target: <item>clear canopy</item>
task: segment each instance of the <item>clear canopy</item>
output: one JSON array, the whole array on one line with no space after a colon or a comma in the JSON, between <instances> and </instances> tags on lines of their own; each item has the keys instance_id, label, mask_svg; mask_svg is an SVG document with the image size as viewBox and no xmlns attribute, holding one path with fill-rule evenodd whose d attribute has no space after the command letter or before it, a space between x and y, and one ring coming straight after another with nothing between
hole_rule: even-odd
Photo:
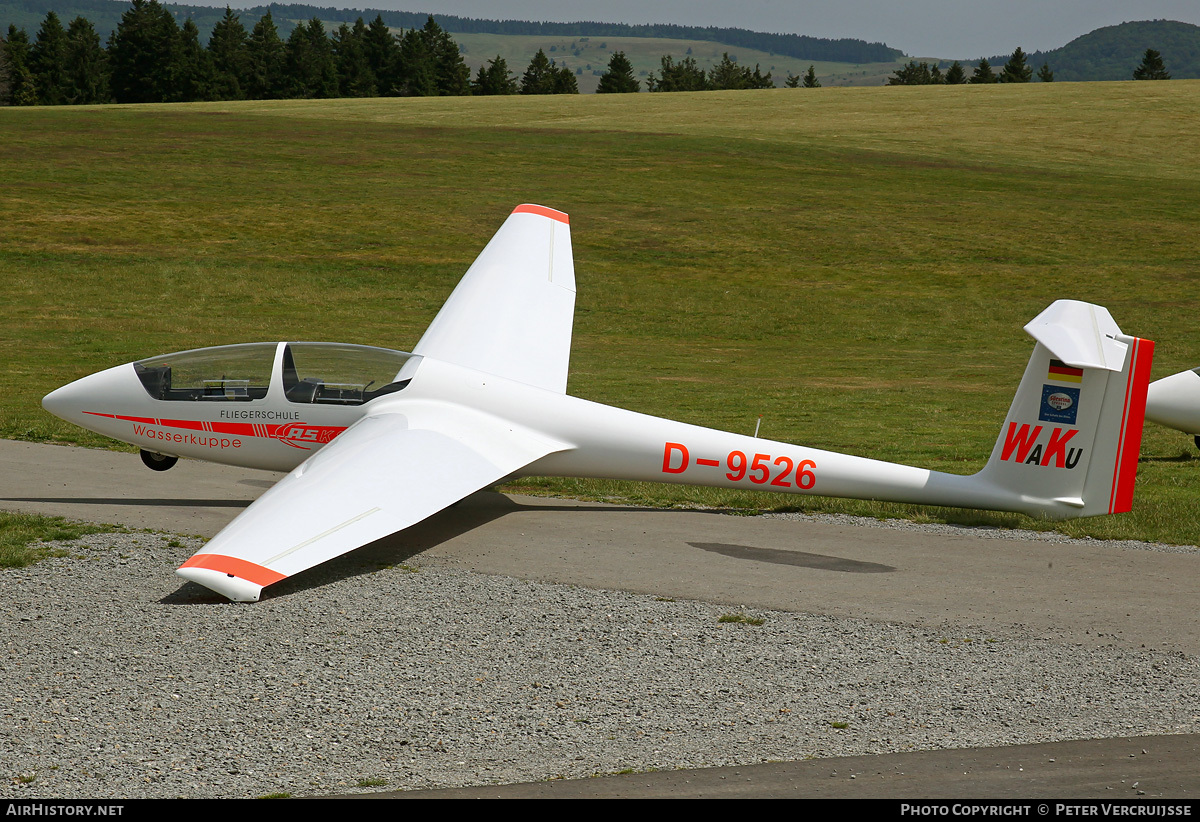
<instances>
[{"instance_id":1,"label":"clear canopy","mask_svg":"<svg viewBox=\"0 0 1200 822\"><path fill-rule=\"evenodd\" d=\"M402 351L350 344L293 342L283 348L281 365L284 395L289 402L343 405L358 405L404 387L409 380L400 378L405 364L415 365L419 358ZM134 363L135 369L151 398L172 401L250 401L268 397L273 362L279 347L277 343L251 343L198 349L150 358Z\"/></svg>"}]
</instances>

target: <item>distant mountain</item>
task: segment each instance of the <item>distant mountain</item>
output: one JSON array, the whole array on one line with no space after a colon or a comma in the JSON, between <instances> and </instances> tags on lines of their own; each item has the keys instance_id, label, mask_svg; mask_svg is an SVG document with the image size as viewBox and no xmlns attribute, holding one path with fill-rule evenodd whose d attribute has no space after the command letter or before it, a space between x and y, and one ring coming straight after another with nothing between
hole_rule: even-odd
<instances>
[{"instance_id":1,"label":"distant mountain","mask_svg":"<svg viewBox=\"0 0 1200 822\"><path fill-rule=\"evenodd\" d=\"M1036 70L1047 63L1054 73L1056 81L1129 80L1148 48L1160 52L1167 70L1174 79L1200 78L1200 26L1168 20L1156 20L1124 23L1095 30L1072 41L1059 49L1029 54L1026 62ZM1010 55L987 58L995 70L1001 68Z\"/></svg>"},{"instance_id":2,"label":"distant mountain","mask_svg":"<svg viewBox=\"0 0 1200 822\"><path fill-rule=\"evenodd\" d=\"M580 37L631 37L666 38L709 41L812 61L855 63L893 62L904 58L903 52L882 44L847 38L833 40L792 34L773 34L735 28L693 27L678 25L635 25L594 22L555 23L506 20L490 20L435 14L433 19L449 33L478 33ZM26 30L32 41L47 12L53 9L64 25L77 16L83 16L91 22L105 41L130 4L116 0L0 0L0 35L12 23ZM359 16L369 22L379 15L389 27L410 29L422 26L430 15L424 12L342 9L296 4L272 4L236 10L246 28L250 29L269 9L282 36L286 37L294 26L289 21L308 20L315 17L327 22L352 24ZM206 42L214 24L224 15L224 9L163 2L179 20L193 18Z\"/></svg>"}]
</instances>

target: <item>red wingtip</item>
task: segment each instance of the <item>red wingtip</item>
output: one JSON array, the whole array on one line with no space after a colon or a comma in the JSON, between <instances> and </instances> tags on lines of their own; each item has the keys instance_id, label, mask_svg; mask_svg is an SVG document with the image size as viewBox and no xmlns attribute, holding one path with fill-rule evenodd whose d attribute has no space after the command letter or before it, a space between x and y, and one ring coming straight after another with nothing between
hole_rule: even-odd
<instances>
[{"instance_id":1,"label":"red wingtip","mask_svg":"<svg viewBox=\"0 0 1200 822\"><path fill-rule=\"evenodd\" d=\"M523 204L518 206L513 210L512 214L523 213L530 213L546 217L569 225L569 217L566 213L535 204Z\"/></svg>"},{"instance_id":2,"label":"red wingtip","mask_svg":"<svg viewBox=\"0 0 1200 822\"><path fill-rule=\"evenodd\" d=\"M180 568L196 567L216 571L240 578L257 585L265 587L286 577L284 575L260 565L241 559L213 553L199 553L188 559Z\"/></svg>"}]
</instances>

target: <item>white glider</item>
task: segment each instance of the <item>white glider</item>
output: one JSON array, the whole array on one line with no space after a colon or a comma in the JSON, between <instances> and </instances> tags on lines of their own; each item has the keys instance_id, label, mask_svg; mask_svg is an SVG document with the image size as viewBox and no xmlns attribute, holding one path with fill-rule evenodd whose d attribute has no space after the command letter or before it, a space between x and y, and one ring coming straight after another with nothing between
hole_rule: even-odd
<instances>
[{"instance_id":1,"label":"white glider","mask_svg":"<svg viewBox=\"0 0 1200 822\"><path fill-rule=\"evenodd\" d=\"M1200 368L1177 373L1151 383L1148 390L1145 416L1147 420L1192 435L1196 444L1200 449Z\"/></svg>"},{"instance_id":2,"label":"white glider","mask_svg":"<svg viewBox=\"0 0 1200 822\"><path fill-rule=\"evenodd\" d=\"M1131 506L1153 342L1123 335L1105 308L1075 301L1056 301L1025 327L1038 342L987 464L974 476L953 475L709 429L589 402L566 394L575 287L568 216L543 206L517 206L468 271L411 353L362 346L291 342L222 346L151 358L101 371L54 391L43 399L45 409L76 424L140 447L147 465L162 470L182 457L291 472L249 507L176 572L235 601L257 601L264 587L420 521L484 487L515 475L577 476L666 482L1012 511L1060 519L1128 511Z\"/></svg>"}]
</instances>

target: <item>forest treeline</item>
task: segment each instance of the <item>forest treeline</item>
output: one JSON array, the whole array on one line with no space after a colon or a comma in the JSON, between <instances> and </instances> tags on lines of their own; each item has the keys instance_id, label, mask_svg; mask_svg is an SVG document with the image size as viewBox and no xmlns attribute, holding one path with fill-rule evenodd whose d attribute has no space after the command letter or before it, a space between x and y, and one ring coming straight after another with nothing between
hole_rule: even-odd
<instances>
[{"instance_id":1,"label":"forest treeline","mask_svg":"<svg viewBox=\"0 0 1200 822\"><path fill-rule=\"evenodd\" d=\"M296 25L285 41L280 35L269 10L249 30L229 7L204 45L194 20L178 25L170 9L154 0L134 0L104 46L92 22L79 15L65 27L54 12L48 12L34 38L11 23L0 43L0 105L44 105L205 101L251 99L579 93L575 71L555 63L541 48L518 78L499 54L480 68L472 79L455 40L429 15L422 26L394 33L379 15L368 25L360 17L329 32L318 18ZM649 91L674 91L773 88L772 74L742 66L727 54L706 73L690 56L676 62L669 54L662 57L660 74L649 73L645 83ZM626 93L642 90L626 54L616 51L599 81L598 93ZM800 78L789 76L787 85L798 86ZM818 85L814 75L803 84Z\"/></svg>"},{"instance_id":2,"label":"forest treeline","mask_svg":"<svg viewBox=\"0 0 1200 822\"><path fill-rule=\"evenodd\" d=\"M452 33L480 33L566 37L649 37L709 41L807 60L856 63L889 62L903 59L903 52L883 44L850 38L828 39L801 35L758 32L737 28L703 27L668 24L636 25L585 21L565 23L480 19L434 13L434 18L440 27ZM271 13L283 37L288 34L291 20L320 19L335 27L343 22L352 26L359 16L368 20L378 17L392 29L422 28L429 14L425 13L371 9L353 10L298 4L268 4L237 10L244 20L254 20ZM19 27L33 28L50 10L64 19L78 15L92 20L103 39L114 29L124 4L118 0L0 0L0 21L5 29L20 14ZM210 7L171 3L166 5L178 19L195 19L205 37L220 16L220 10ZM9 18L2 15L6 5L11 10Z\"/></svg>"}]
</instances>

